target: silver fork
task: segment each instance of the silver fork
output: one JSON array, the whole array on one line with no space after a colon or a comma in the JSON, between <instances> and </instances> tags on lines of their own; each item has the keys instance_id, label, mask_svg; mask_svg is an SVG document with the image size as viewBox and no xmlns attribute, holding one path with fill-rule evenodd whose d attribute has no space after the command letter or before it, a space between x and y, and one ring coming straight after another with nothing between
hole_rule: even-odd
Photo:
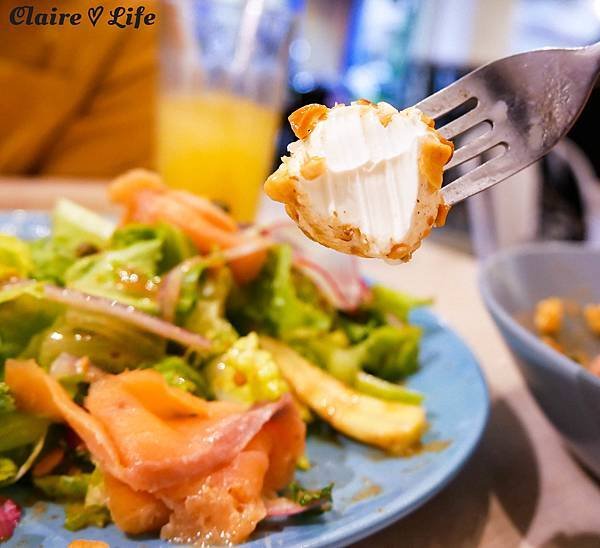
<instances>
[{"instance_id":1,"label":"silver fork","mask_svg":"<svg viewBox=\"0 0 600 548\"><path fill-rule=\"evenodd\" d=\"M474 99L477 106L438 129L445 138L452 140L483 122L491 123L491 129L470 139L467 134L445 169L449 169L482 155L482 163L441 189L445 200L449 206L488 188L518 172L546 154L573 125L586 103L600 70L600 42L586 47L565 49L544 49L515 55L484 65L414 106L435 120ZM491 158L485 154L493 149L497 152L501 146L504 150Z\"/></svg>"}]
</instances>

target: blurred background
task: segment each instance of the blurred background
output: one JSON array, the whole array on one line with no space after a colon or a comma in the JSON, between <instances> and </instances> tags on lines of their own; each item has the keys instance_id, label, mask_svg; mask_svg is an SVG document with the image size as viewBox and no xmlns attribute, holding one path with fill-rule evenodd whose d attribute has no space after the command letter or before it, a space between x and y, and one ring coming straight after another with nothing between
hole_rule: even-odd
<instances>
[{"instance_id":1,"label":"blurred background","mask_svg":"<svg viewBox=\"0 0 600 548\"><path fill-rule=\"evenodd\" d=\"M580 46L600 40L600 0L165 0L139 3L159 14L156 25L138 29L116 29L105 24L71 27L33 27L0 25L0 176L67 177L74 181L111 178L126 169L141 166L160 170L168 184L206 194L231 210L240 221L251 221L261 206L263 214L275 206L262 199L261 184L293 138L286 121L288 114L305 103L322 102L330 105L362 97L375 101L385 100L399 108L410 106L483 63L516 52L547 46ZM581 119L564 142L547 158L493 189L454 208L444 230L434 231L433 239L483 257L498 248L522 242L547 239L583 240L600 243L600 160L594 126L600 95L595 92ZM63 0L60 10L86 12L87 2ZM0 0L3 22L16 1ZM34 9L47 12L56 3L40 0ZM106 12L117 2L104 2Z\"/></svg>"}]
</instances>

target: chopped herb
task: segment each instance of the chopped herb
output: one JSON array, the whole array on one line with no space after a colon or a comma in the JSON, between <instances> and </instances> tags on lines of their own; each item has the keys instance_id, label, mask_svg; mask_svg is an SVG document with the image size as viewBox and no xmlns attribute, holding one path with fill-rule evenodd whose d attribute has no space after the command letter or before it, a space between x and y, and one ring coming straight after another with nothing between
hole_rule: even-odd
<instances>
[{"instance_id":1,"label":"chopped herb","mask_svg":"<svg viewBox=\"0 0 600 548\"><path fill-rule=\"evenodd\" d=\"M332 491L334 484L332 483L320 489L312 490L304 488L297 482L292 482L287 489L285 494L288 498L302 506L311 507L311 510L317 510L322 512L330 510L332 505Z\"/></svg>"},{"instance_id":2,"label":"chopped herb","mask_svg":"<svg viewBox=\"0 0 600 548\"><path fill-rule=\"evenodd\" d=\"M110 513L107 507L102 505L92 505L86 506L82 504L68 504L65 509L65 518L64 527L71 531L77 531L89 526L93 526L103 528L111 521Z\"/></svg>"},{"instance_id":3,"label":"chopped herb","mask_svg":"<svg viewBox=\"0 0 600 548\"><path fill-rule=\"evenodd\" d=\"M11 483L14 479L18 473L18 469L15 463L11 459L7 458L0 458L0 487L6 483Z\"/></svg>"},{"instance_id":4,"label":"chopped herb","mask_svg":"<svg viewBox=\"0 0 600 548\"><path fill-rule=\"evenodd\" d=\"M0 415L12 412L15 408L14 398L11 396L9 388L7 384L3 382L0 382Z\"/></svg>"},{"instance_id":5,"label":"chopped herb","mask_svg":"<svg viewBox=\"0 0 600 548\"><path fill-rule=\"evenodd\" d=\"M33 483L39 489L48 497L53 499L84 500L90 480L91 474L77 474L75 475L49 475L42 477L34 478Z\"/></svg>"}]
</instances>

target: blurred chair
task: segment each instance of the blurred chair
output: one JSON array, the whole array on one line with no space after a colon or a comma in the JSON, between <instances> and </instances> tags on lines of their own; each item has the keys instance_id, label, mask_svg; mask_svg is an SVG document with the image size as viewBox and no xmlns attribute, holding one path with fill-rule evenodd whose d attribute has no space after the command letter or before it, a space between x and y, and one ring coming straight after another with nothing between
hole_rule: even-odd
<instances>
[{"instance_id":1,"label":"blurred chair","mask_svg":"<svg viewBox=\"0 0 600 548\"><path fill-rule=\"evenodd\" d=\"M554 149L552 152L567 164L572 172L578 186L584 205L584 215L586 230L586 241L592 245L600 246L600 180L596 174L592 164L588 158L581 149L572 141L568 139L563 139Z\"/></svg>"},{"instance_id":2,"label":"blurred chair","mask_svg":"<svg viewBox=\"0 0 600 548\"><path fill-rule=\"evenodd\" d=\"M483 259L499 249L537 239L540 214L540 202L539 195L542 184L541 172L538 165L533 165L520 172L498 185L484 192L469 199L467 203L471 235L475 252L478 258Z\"/></svg>"},{"instance_id":3,"label":"blurred chair","mask_svg":"<svg viewBox=\"0 0 600 548\"><path fill-rule=\"evenodd\" d=\"M478 258L483 258L500 249L540 239L541 201L541 194L543 190L543 178L540 164L534 164L502 183L472 198L467 201L473 246ZM600 246L600 181L590 161L581 149L571 140L563 139L550 154L566 164L576 183L583 202L585 230L585 241L591 245ZM465 166L465 170L472 169L472 166Z\"/></svg>"}]
</instances>

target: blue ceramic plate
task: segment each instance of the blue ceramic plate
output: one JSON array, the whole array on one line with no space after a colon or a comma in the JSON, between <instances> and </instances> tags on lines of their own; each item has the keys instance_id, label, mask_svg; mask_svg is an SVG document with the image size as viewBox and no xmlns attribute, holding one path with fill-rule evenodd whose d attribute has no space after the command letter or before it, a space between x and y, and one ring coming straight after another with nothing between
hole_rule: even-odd
<instances>
[{"instance_id":1,"label":"blue ceramic plate","mask_svg":"<svg viewBox=\"0 0 600 548\"><path fill-rule=\"evenodd\" d=\"M333 439L308 438L308 454L314 465L310 471L300 474L300 481L308 487L316 487L334 481L334 510L320 516L261 526L245 547L299 546L306 547L343 546L367 536L406 515L424 503L445 486L463 466L478 443L486 423L489 409L489 398L485 382L476 360L463 342L434 315L424 309L413 313L412 321L424 329L421 357L422 369L410 379L410 387L425 393L430 428L424 439L424 450L412 457L392 458L375 449L358 444L341 437ZM78 538L104 540L112 546L122 548L136 546L150 548L167 545L151 538L127 538L113 526L104 529L90 528L73 534L62 528L63 512L60 506L43 502L25 508L24 517L9 545L23 547L63 548L71 541ZM48 220L44 214L20 211L0 214L0 230L30 238L48 234ZM27 495L16 489L10 493L22 499Z\"/></svg>"}]
</instances>

